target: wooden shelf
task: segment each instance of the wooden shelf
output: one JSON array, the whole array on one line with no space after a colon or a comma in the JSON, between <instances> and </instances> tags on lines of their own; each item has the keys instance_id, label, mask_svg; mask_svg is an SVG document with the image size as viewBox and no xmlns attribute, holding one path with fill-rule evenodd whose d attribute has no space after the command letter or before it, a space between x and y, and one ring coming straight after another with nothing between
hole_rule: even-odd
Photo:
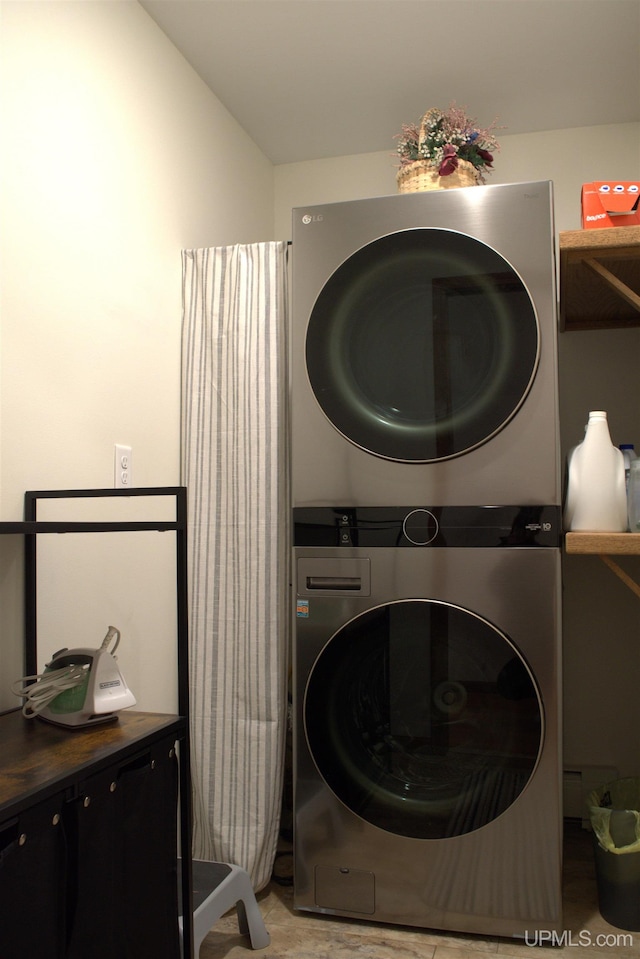
<instances>
[{"instance_id":1,"label":"wooden shelf","mask_svg":"<svg viewBox=\"0 0 640 959\"><path fill-rule=\"evenodd\" d=\"M580 532L566 532L565 537L565 550L567 554L595 555L640 599L640 585L620 567L616 561L611 558L612 555L640 555L640 533Z\"/></svg>"},{"instance_id":2,"label":"wooden shelf","mask_svg":"<svg viewBox=\"0 0 640 959\"><path fill-rule=\"evenodd\" d=\"M626 328L640 326L640 226L621 227L561 232L559 236L560 270L560 329L567 331L612 328Z\"/></svg>"},{"instance_id":3,"label":"wooden shelf","mask_svg":"<svg viewBox=\"0 0 640 959\"><path fill-rule=\"evenodd\" d=\"M640 533L581 532L566 532L565 537L565 549L568 554L584 554L609 555L613 554L624 555L640 555Z\"/></svg>"}]
</instances>

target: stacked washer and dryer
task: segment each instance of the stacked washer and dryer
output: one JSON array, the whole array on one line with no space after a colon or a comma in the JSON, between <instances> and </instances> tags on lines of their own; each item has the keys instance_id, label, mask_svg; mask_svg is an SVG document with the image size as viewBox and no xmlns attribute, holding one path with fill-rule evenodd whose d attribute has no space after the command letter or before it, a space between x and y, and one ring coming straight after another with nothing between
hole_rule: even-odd
<instances>
[{"instance_id":1,"label":"stacked washer and dryer","mask_svg":"<svg viewBox=\"0 0 640 959\"><path fill-rule=\"evenodd\" d=\"M294 210L291 354L291 434L294 594L294 904L297 909L376 921L500 936L525 936L529 930L560 930L562 841L560 717L560 490L553 209L551 183L535 182L383 197Z\"/></svg>"}]
</instances>

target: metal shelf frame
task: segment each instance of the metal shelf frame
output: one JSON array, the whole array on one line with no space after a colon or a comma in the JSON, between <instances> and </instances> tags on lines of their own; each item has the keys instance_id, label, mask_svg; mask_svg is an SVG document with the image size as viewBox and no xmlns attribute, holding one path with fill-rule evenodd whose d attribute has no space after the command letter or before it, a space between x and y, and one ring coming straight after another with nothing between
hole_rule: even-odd
<instances>
[{"instance_id":1,"label":"metal shelf frame","mask_svg":"<svg viewBox=\"0 0 640 959\"><path fill-rule=\"evenodd\" d=\"M0 522L0 534L25 536L25 664L27 674L35 674L37 670L37 539L40 534L71 534L81 532L106 533L124 531L144 531L175 532L176 545L178 710L185 723L185 734L180 743L180 842L183 867L181 871L181 896L183 919L183 959L194 959L193 924L183 918L193 916L193 886L191 862L192 824L189 719L188 615L187 540L187 491L184 486L119 489L52 490L24 492L24 522ZM175 497L175 520L103 522L38 521L38 506L41 501L55 499L107 499L133 497Z\"/></svg>"}]
</instances>

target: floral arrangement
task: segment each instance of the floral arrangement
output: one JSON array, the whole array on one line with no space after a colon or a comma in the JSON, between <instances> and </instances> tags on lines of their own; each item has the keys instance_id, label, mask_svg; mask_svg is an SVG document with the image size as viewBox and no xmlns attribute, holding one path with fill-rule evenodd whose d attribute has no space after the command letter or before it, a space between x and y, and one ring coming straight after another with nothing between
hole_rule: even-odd
<instances>
[{"instance_id":1,"label":"floral arrangement","mask_svg":"<svg viewBox=\"0 0 640 959\"><path fill-rule=\"evenodd\" d=\"M464 160L472 164L478 173L480 180L484 182L484 172L489 172L493 162L493 154L500 148L495 136L496 120L487 128L480 128L474 119L467 116L464 108L457 107L454 103L444 112L436 108L430 109L423 117L420 124L403 125L401 133L397 135L398 143L397 149L401 169L411 163L422 160L431 161L438 169L439 177L449 176L457 168L459 160Z\"/></svg>"}]
</instances>

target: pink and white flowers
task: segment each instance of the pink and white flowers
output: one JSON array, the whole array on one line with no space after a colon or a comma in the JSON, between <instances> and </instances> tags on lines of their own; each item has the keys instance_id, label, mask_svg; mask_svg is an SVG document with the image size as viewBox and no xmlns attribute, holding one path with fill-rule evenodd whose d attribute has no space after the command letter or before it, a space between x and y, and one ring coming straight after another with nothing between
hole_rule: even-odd
<instances>
[{"instance_id":1,"label":"pink and white flowers","mask_svg":"<svg viewBox=\"0 0 640 959\"><path fill-rule=\"evenodd\" d=\"M443 177L453 173L461 159L470 162L478 172L480 179L484 183L484 172L491 172L494 153L500 148L495 135L496 119L486 128L478 127L476 120L467 116L464 108L459 108L453 102L445 112L435 108L430 109L423 117L419 125L413 124L403 125L401 133L397 135L398 143L397 151L401 168L418 160L428 160L437 166L439 175Z\"/></svg>"}]
</instances>

